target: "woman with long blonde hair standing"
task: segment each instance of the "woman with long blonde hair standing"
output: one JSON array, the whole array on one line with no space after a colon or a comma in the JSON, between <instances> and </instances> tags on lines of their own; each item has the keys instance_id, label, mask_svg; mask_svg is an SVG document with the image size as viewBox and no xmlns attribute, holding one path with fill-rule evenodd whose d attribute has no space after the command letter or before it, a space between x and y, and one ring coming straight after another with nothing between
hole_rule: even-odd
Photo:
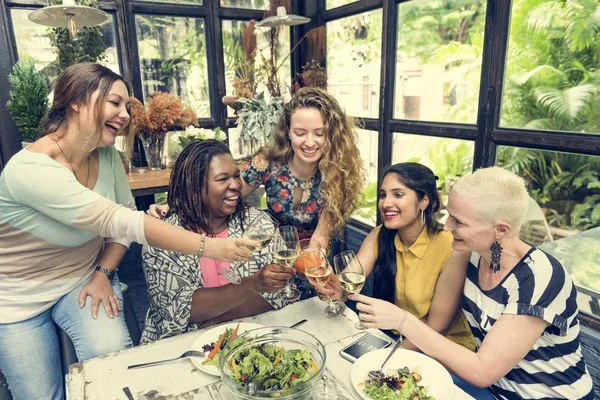
<instances>
[{"instance_id":1,"label":"woman with long blonde hair standing","mask_svg":"<svg viewBox=\"0 0 600 400\"><path fill-rule=\"evenodd\" d=\"M265 186L269 211L281 224L296 226L303 237L311 237L320 243L323 248L327 248L332 234L340 232L358 205L358 197L365 183L361 157L357 144L356 128L353 119L346 115L335 98L323 90L316 88L301 88L284 108L284 112L274 135L273 142L246 164L243 171L244 187L241 194L245 197L261 185Z\"/></svg>"}]
</instances>

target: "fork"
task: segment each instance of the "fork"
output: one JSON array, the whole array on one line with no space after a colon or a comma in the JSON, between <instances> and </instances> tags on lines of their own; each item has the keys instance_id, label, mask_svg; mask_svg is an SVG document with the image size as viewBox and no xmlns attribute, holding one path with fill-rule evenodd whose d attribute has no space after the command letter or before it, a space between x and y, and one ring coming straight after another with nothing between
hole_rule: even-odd
<instances>
[{"instance_id":1,"label":"fork","mask_svg":"<svg viewBox=\"0 0 600 400\"><path fill-rule=\"evenodd\" d=\"M201 357L202 359L206 355L202 352L194 350L189 350L184 352L181 356L174 358L156 361L128 366L127 369L133 369L152 366L175 361L183 358L192 357Z\"/></svg>"},{"instance_id":2,"label":"fork","mask_svg":"<svg viewBox=\"0 0 600 400\"><path fill-rule=\"evenodd\" d=\"M395 344L389 355L387 357L383 362L379 370L373 370L368 372L369 379L370 378L376 380L385 378L385 374L383 372L383 368L388 361L395 352L400 346L402 343L402 337L400 337Z\"/></svg>"}]
</instances>

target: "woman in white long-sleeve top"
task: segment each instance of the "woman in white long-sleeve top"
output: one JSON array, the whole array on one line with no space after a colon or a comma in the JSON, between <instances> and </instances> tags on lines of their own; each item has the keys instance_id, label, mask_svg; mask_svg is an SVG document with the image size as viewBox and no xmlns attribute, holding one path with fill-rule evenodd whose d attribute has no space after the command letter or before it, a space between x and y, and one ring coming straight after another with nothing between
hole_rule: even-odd
<instances>
[{"instance_id":1,"label":"woman in white long-sleeve top","mask_svg":"<svg viewBox=\"0 0 600 400\"><path fill-rule=\"evenodd\" d=\"M251 253L245 246L254 247L255 242L244 239L214 239L172 226L136 211L120 158L114 146L116 137L122 135L131 143L132 129L129 112L130 91L120 76L98 64L85 63L69 67L56 79L52 106L42 129L45 136L15 155L7 164L0 178L0 365L15 399L64 398L59 348L53 323L59 325L73 340L79 361L124 349L132 344L120 309L122 300L118 279L114 272L131 241L182 252L230 261L247 259ZM97 312L101 301L104 311Z\"/></svg>"}]
</instances>

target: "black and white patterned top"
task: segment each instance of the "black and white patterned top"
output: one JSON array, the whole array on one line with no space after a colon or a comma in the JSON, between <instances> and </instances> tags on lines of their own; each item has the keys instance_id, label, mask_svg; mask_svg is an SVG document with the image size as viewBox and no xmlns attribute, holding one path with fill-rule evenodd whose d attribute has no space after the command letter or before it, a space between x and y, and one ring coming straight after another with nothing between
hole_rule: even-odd
<instances>
[{"instance_id":1,"label":"black and white patterned top","mask_svg":"<svg viewBox=\"0 0 600 400\"><path fill-rule=\"evenodd\" d=\"M142 258L145 277L147 282L150 305L146 318L144 331L142 335L142 344L198 329L198 324L189 323L191 314L192 298L195 290L202 287L202 283L198 257L172 251L163 250L145 245L142 251ZM273 263L272 253L267 247L259 253L255 253L250 261L245 263L239 263L238 272L242 278L252 275L265 265ZM286 303L274 293L261 293L262 297L275 309L281 309ZM239 219L232 219L229 224L228 231L228 237L242 237L242 228ZM248 208L246 221L250 221L260 212L253 208ZM174 225L181 226L176 215L172 214L165 221Z\"/></svg>"},{"instance_id":2,"label":"black and white patterned top","mask_svg":"<svg viewBox=\"0 0 600 400\"><path fill-rule=\"evenodd\" d=\"M462 306L479 349L484 339L495 323L503 314L520 315L528 315L540 318L550 324L544 331L524 358L504 377L489 388L496 399L593 399L593 387L591 378L584 363L580 341L580 326L577 318L578 310L576 299L577 292L572 280L563 267L557 260L537 248L533 247L495 288L485 291L480 288L478 281L478 270L480 255L474 253L468 267Z\"/></svg>"}]
</instances>

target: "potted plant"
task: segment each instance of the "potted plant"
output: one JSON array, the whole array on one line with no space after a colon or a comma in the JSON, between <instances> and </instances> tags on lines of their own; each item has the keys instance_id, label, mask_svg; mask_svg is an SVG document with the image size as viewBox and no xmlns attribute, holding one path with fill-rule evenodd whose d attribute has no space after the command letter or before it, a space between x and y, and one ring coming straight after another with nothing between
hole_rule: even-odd
<instances>
[{"instance_id":1,"label":"potted plant","mask_svg":"<svg viewBox=\"0 0 600 400\"><path fill-rule=\"evenodd\" d=\"M147 162L150 169L156 170L165 168L163 161L164 145L166 133L175 128L183 128L192 125L197 125L198 120L195 111L189 108L185 108L180 98L167 93L160 92L156 92L148 99L146 108L136 97L131 97L131 113L134 125L135 134L139 136L143 144Z\"/></svg>"},{"instance_id":2,"label":"potted plant","mask_svg":"<svg viewBox=\"0 0 600 400\"><path fill-rule=\"evenodd\" d=\"M49 94L48 81L44 74L36 70L34 61L31 59L21 59L16 63L8 77L9 83L11 87L7 107L17 127L21 133L24 145L36 140L41 136L40 129L40 124L48 109L48 98Z\"/></svg>"},{"instance_id":3,"label":"potted plant","mask_svg":"<svg viewBox=\"0 0 600 400\"><path fill-rule=\"evenodd\" d=\"M238 111L238 126L240 130L240 144L249 149L250 154L254 153L263 145L271 140L275 127L276 127L283 112L283 99L280 97L273 98L269 101L265 100L264 95L261 93L250 99L241 98L237 101L241 103L241 107Z\"/></svg>"}]
</instances>

